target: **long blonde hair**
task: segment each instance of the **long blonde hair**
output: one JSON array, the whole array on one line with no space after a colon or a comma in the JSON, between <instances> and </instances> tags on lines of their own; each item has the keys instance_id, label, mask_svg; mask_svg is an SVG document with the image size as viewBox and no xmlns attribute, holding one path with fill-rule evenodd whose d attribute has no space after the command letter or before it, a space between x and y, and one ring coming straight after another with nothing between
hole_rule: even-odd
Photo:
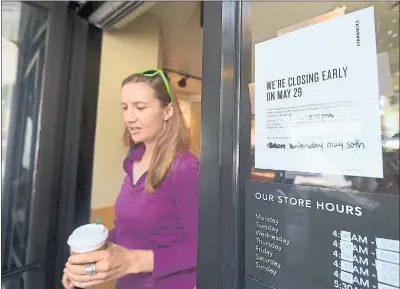
<instances>
[{"instance_id":1,"label":"long blonde hair","mask_svg":"<svg viewBox=\"0 0 400 289\"><path fill-rule=\"evenodd\" d=\"M165 85L161 76L146 76L139 74L132 74L122 81L122 87L129 83L146 83L154 89L156 98L160 101L160 106L164 108L171 103L174 109L174 114L166 123L165 128L158 139L154 151L149 167L145 187L146 192L153 193L167 176L175 156L181 152L186 151L190 149L190 134L181 110L178 99L174 96L172 102ZM124 144L129 148L139 145L133 142L131 135L126 126L123 137Z\"/></svg>"}]
</instances>

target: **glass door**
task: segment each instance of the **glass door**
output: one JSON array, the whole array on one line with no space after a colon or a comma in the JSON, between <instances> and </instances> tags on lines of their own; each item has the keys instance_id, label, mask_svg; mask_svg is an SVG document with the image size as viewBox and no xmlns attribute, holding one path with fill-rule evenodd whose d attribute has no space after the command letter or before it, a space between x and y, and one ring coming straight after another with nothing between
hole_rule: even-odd
<instances>
[{"instance_id":1,"label":"glass door","mask_svg":"<svg viewBox=\"0 0 400 289\"><path fill-rule=\"evenodd\" d=\"M247 34L251 41L251 56L246 73L251 75L250 92L252 99L251 122L251 177L245 186L245 289L284 289L305 288L309 289L358 288L399 288L399 38L399 3L389 2L348 2L251 2L252 17L243 20L253 24ZM347 71L352 75L339 74L339 67ZM340 145L332 145L332 138ZM336 77L325 77L333 72Z\"/></svg>"},{"instance_id":2,"label":"glass door","mask_svg":"<svg viewBox=\"0 0 400 289\"><path fill-rule=\"evenodd\" d=\"M2 149L3 153L2 164L2 210L3 230L2 249L3 253L2 269L5 274L26 267L34 269L40 265L31 258L32 237L31 224L32 219L31 214L35 214L33 205L35 201L34 186L34 173L36 166L38 139L38 132L40 117L39 111L42 97L46 41L48 26L49 12L39 7L19 2L3 2L2 7L2 13L5 19L3 24L5 32L2 36L2 59L7 60L3 64L2 70L7 72L2 80L2 106L3 110L2 129ZM25 273L17 277L6 280L3 286L11 288L23 288L29 273Z\"/></svg>"},{"instance_id":3,"label":"glass door","mask_svg":"<svg viewBox=\"0 0 400 289\"><path fill-rule=\"evenodd\" d=\"M1 170L2 190L1 198L2 202L2 288L13 289L36 288L46 288L50 279L47 270L53 266L55 240L53 232L57 217L52 212L57 204L59 181L61 175L62 147L66 121L64 114L67 95L68 64L70 47L68 40L69 23L67 3L47 2L13 2L1 2L2 24L2 123L1 131L2 141L2 166Z\"/></svg>"}]
</instances>

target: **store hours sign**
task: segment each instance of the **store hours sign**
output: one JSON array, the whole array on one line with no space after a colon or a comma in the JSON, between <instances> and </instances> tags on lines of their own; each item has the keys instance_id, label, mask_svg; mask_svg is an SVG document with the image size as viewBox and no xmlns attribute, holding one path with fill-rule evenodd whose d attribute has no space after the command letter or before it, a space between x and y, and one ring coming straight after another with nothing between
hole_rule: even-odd
<instances>
[{"instance_id":1,"label":"store hours sign","mask_svg":"<svg viewBox=\"0 0 400 289\"><path fill-rule=\"evenodd\" d=\"M256 45L255 52L255 168L296 171L316 173L346 175L381 178L383 176L379 98L379 91L374 13L374 8L370 7L362 10L326 21L295 31Z\"/></svg>"},{"instance_id":2,"label":"store hours sign","mask_svg":"<svg viewBox=\"0 0 400 289\"><path fill-rule=\"evenodd\" d=\"M278 289L396 289L400 287L399 203L399 197L394 195L346 192L339 190L314 187L261 182L248 182L246 186L245 247L245 271L247 276L260 282ZM271 288L258 286L252 288Z\"/></svg>"}]
</instances>

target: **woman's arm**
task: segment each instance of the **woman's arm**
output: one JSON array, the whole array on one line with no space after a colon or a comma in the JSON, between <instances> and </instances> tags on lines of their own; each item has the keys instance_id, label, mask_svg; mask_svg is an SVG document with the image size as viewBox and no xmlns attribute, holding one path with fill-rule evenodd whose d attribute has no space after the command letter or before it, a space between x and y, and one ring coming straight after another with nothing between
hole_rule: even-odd
<instances>
[{"instance_id":1,"label":"woman's arm","mask_svg":"<svg viewBox=\"0 0 400 289\"><path fill-rule=\"evenodd\" d=\"M86 288L104 282L104 280L110 280L119 278L128 274L144 272L152 272L153 278L158 278L178 272L190 269L195 268L197 264L198 209L198 178L199 174L198 161L192 155L186 159L181 160L174 168L172 178L172 190L174 194L177 208L179 212L185 234L183 242L170 247L162 248L158 248L153 251L149 250L132 250L113 244L104 251L98 251L75 255L70 257L65 270L67 276L75 287ZM96 263L96 269L98 273L95 275L87 275L85 267L89 263ZM115 231L111 230L109 240L111 241L115 240Z\"/></svg>"},{"instance_id":2,"label":"woman's arm","mask_svg":"<svg viewBox=\"0 0 400 289\"><path fill-rule=\"evenodd\" d=\"M182 222L185 235L184 241L171 247L153 249L154 260L154 264L152 272L153 278L157 278L196 267L197 263L198 218L198 195L199 173L199 167L198 160L192 154L183 156L175 165L172 172L172 188L175 198L178 211ZM148 255L151 257L151 253Z\"/></svg>"},{"instance_id":3,"label":"woman's arm","mask_svg":"<svg viewBox=\"0 0 400 289\"><path fill-rule=\"evenodd\" d=\"M112 243L116 243L116 236L115 221L114 223L114 228L110 230L108 238L108 241L111 241Z\"/></svg>"}]
</instances>

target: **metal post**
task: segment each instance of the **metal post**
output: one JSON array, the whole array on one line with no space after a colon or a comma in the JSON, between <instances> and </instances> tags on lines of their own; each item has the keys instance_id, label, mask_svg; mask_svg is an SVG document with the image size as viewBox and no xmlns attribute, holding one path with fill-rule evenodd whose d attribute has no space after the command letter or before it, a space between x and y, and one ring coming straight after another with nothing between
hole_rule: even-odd
<instances>
[{"instance_id":1,"label":"metal post","mask_svg":"<svg viewBox=\"0 0 400 289\"><path fill-rule=\"evenodd\" d=\"M204 289L212 288L219 289L244 288L244 205L243 201L244 183L250 174L250 121L251 117L249 93L247 88L250 78L250 50L248 30L250 26L242 27L243 15L249 15L248 4L239 2L204 2L204 9L202 113L202 130L200 174L199 233L197 289Z\"/></svg>"}]
</instances>

